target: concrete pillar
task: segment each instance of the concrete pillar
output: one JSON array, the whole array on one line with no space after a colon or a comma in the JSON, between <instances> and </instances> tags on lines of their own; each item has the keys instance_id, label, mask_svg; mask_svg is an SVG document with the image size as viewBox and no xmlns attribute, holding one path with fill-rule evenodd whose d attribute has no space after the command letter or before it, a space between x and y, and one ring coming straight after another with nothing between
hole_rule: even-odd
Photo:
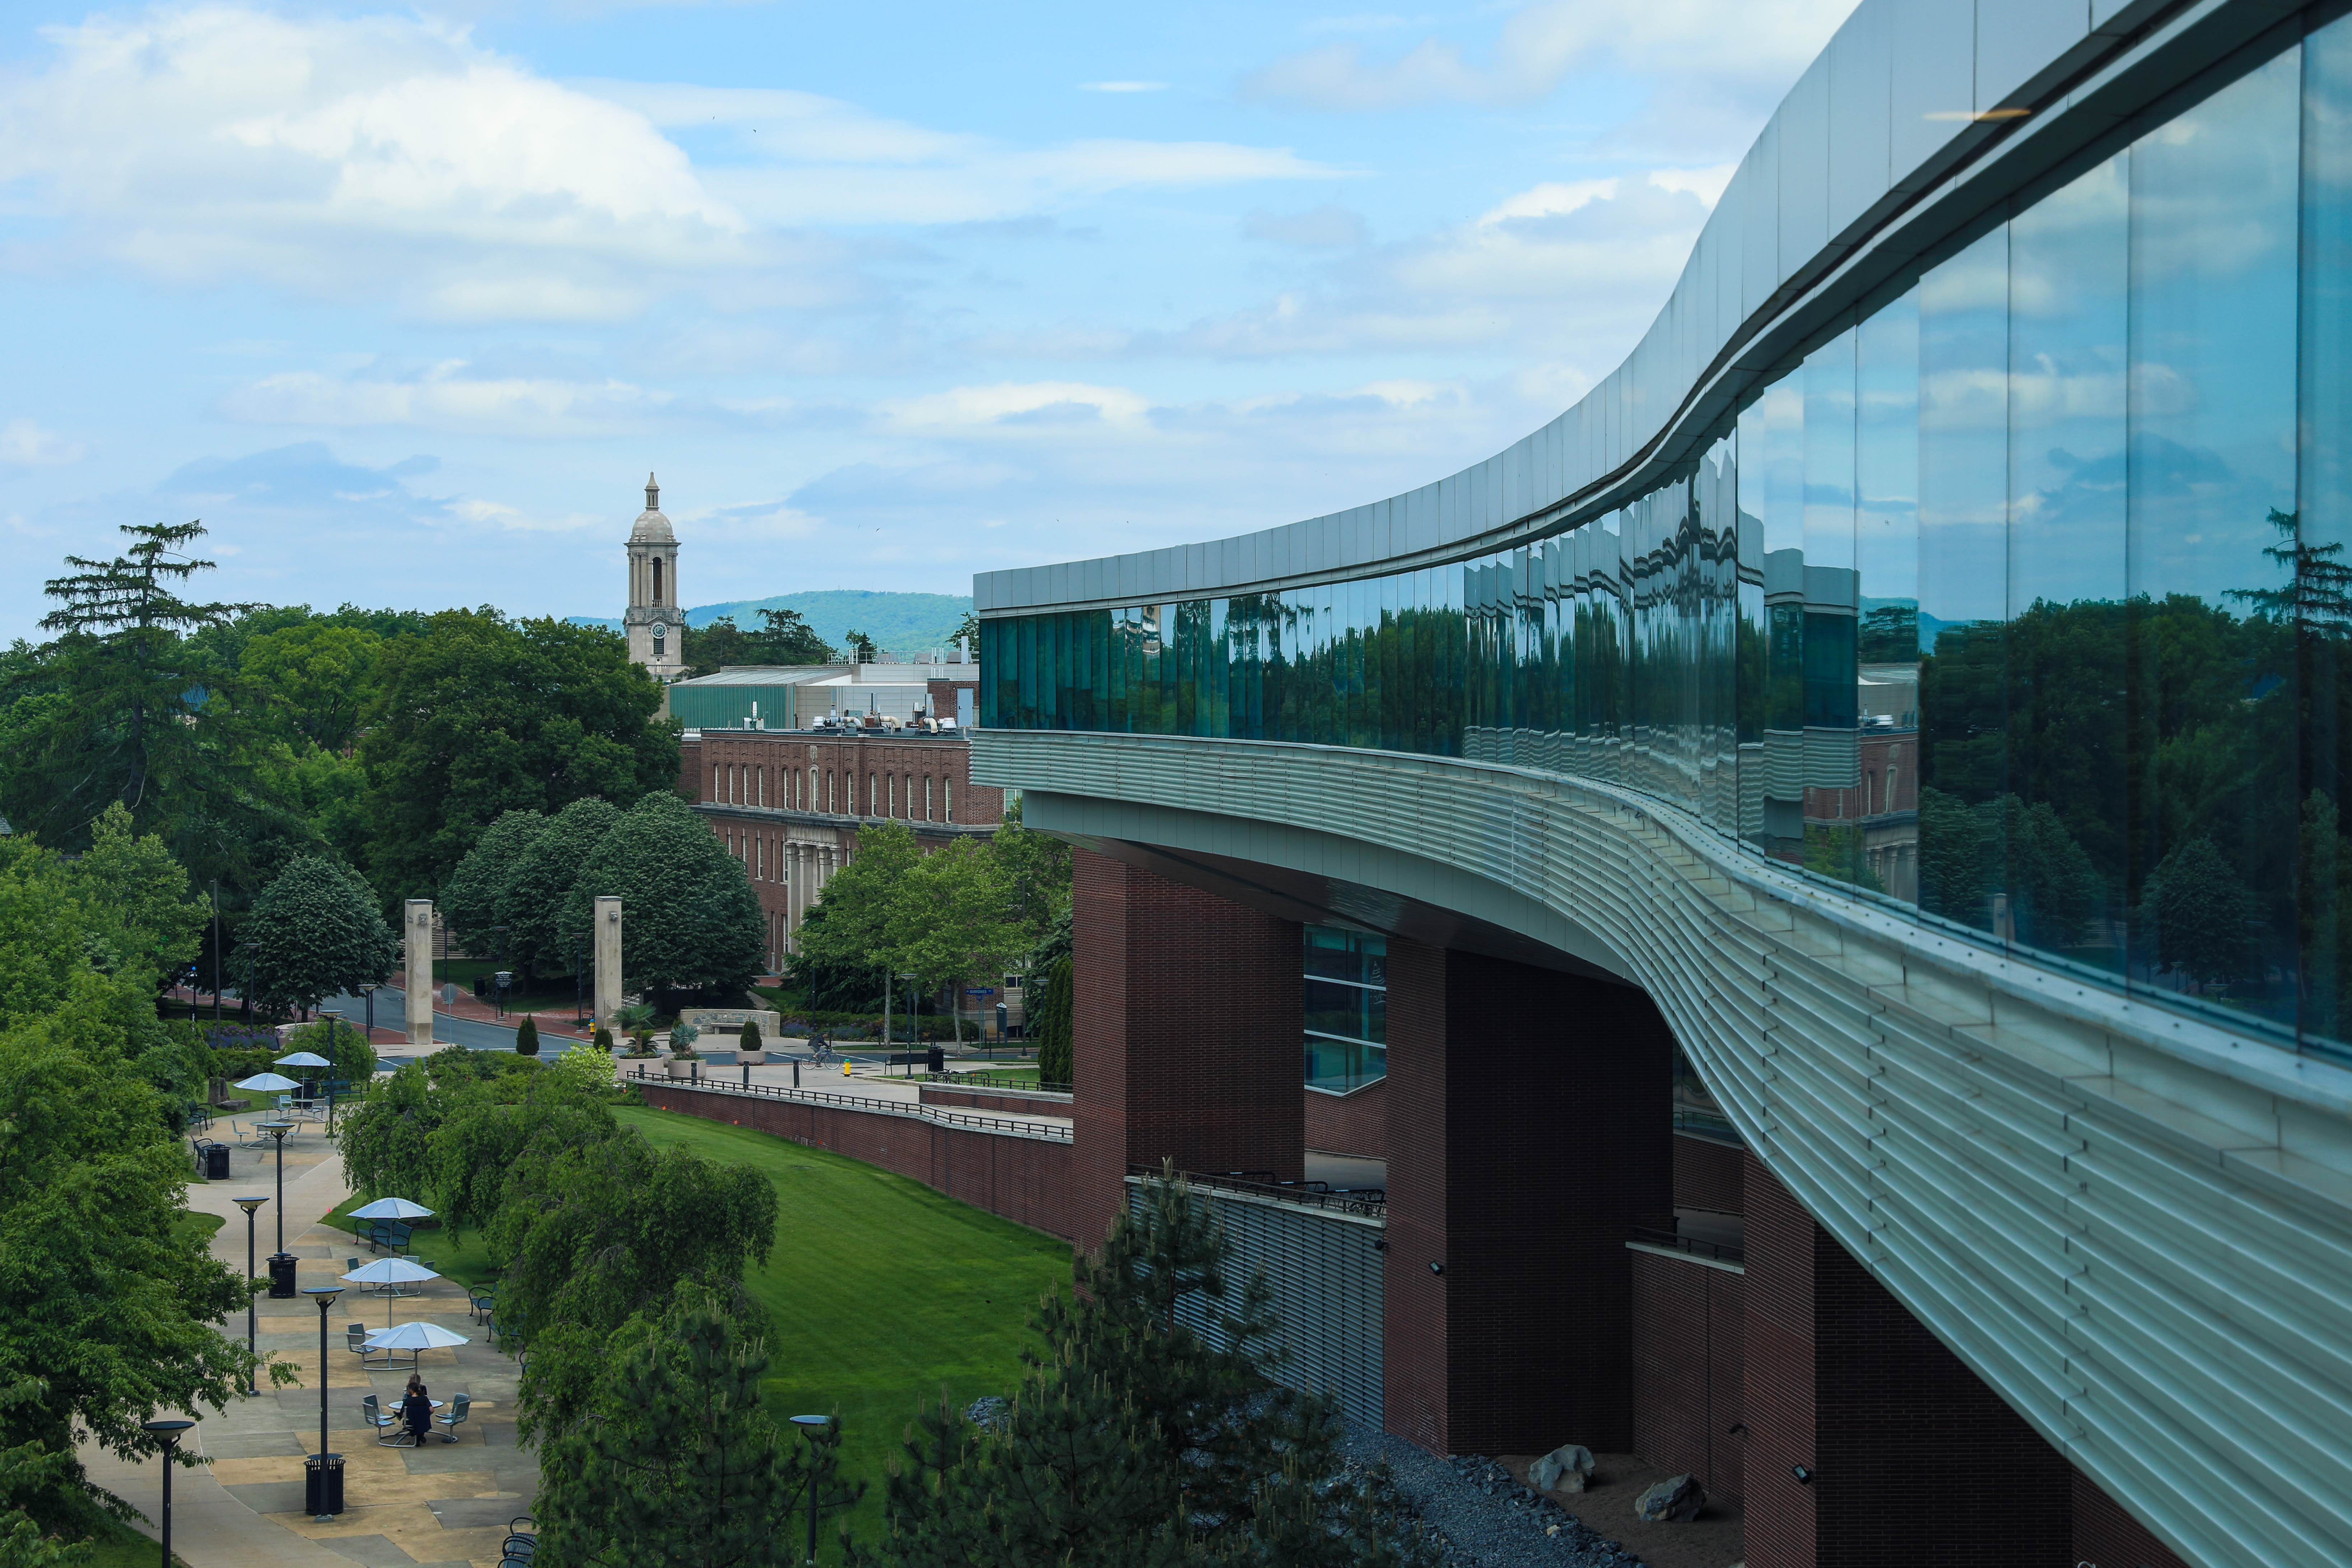
<instances>
[{"instance_id":1,"label":"concrete pillar","mask_svg":"<svg viewBox=\"0 0 2352 1568\"><path fill-rule=\"evenodd\" d=\"M608 1025L622 1005L622 925L621 899L600 895L593 901L594 1014L598 1024Z\"/></svg>"},{"instance_id":2,"label":"concrete pillar","mask_svg":"<svg viewBox=\"0 0 2352 1568\"><path fill-rule=\"evenodd\" d=\"M1646 995L1629 988L1392 938L1388 944L1388 1246L1384 1268L1384 1426L1433 1453L1540 1453L1567 1441L1622 1453L1632 1448L1631 1265L1625 1244L1636 1226L1672 1226L1672 1037Z\"/></svg>"},{"instance_id":3,"label":"concrete pillar","mask_svg":"<svg viewBox=\"0 0 2352 1568\"><path fill-rule=\"evenodd\" d=\"M1746 1560L1750 1568L1971 1568L1987 1563L2072 1563L2074 1475L2070 1465L1820 1226L1752 1153L1744 1170L1746 1335L1744 1373ZM1964 1455L1969 1482L1954 1485L1953 1464Z\"/></svg>"},{"instance_id":4,"label":"concrete pillar","mask_svg":"<svg viewBox=\"0 0 2352 1568\"><path fill-rule=\"evenodd\" d=\"M433 905L430 900L414 899L405 901L404 932L405 962L404 988L407 1035L410 1047L419 1052L430 1052L434 1039Z\"/></svg>"},{"instance_id":5,"label":"concrete pillar","mask_svg":"<svg viewBox=\"0 0 2352 1568\"><path fill-rule=\"evenodd\" d=\"M1304 1123L1302 982L1305 963L1299 926L1081 848L1074 868L1076 1142L1079 1243L1097 1245L1121 1205L1129 1163L1157 1166L1164 1158L1192 1172L1264 1171L1287 1180L1302 1175Z\"/></svg>"}]
</instances>

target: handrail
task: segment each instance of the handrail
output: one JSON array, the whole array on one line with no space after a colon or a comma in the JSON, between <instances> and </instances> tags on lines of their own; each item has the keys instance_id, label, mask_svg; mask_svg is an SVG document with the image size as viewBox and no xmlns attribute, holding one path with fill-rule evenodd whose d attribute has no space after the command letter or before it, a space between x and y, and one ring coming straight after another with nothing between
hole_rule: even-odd
<instances>
[{"instance_id":1,"label":"handrail","mask_svg":"<svg viewBox=\"0 0 2352 1568\"><path fill-rule=\"evenodd\" d=\"M1055 1142L1073 1142L1073 1131L1067 1126L923 1106L916 1102L839 1094L829 1091L760 1084L741 1085L707 1079L642 1080L665 1089L772 1099L926 1121L939 1124L1003 1134L1027 1136Z\"/></svg>"},{"instance_id":2,"label":"handrail","mask_svg":"<svg viewBox=\"0 0 2352 1568\"><path fill-rule=\"evenodd\" d=\"M1676 1250L1729 1264L1744 1265L1744 1245L1713 1242L1671 1231L1636 1226L1633 1231L1630 1239L1646 1246L1670 1250Z\"/></svg>"},{"instance_id":3,"label":"handrail","mask_svg":"<svg viewBox=\"0 0 2352 1568\"><path fill-rule=\"evenodd\" d=\"M1322 1181L1289 1183L1273 1179L1271 1173L1253 1172L1220 1174L1179 1170L1174 1174L1191 1186L1228 1192L1385 1220L1385 1188L1334 1189ZM1128 1176L1160 1180L1165 1173L1159 1165L1129 1164Z\"/></svg>"},{"instance_id":4,"label":"handrail","mask_svg":"<svg viewBox=\"0 0 2352 1568\"><path fill-rule=\"evenodd\" d=\"M1075 1093L1074 1085L1003 1074L989 1069L964 1071L944 1069L927 1074L928 1081L944 1087L962 1087L1069 1095Z\"/></svg>"}]
</instances>

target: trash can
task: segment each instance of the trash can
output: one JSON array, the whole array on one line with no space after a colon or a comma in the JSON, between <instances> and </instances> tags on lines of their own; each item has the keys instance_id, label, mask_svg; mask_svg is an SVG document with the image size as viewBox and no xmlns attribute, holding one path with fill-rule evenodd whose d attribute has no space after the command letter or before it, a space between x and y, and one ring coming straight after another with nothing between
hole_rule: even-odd
<instances>
[{"instance_id":1,"label":"trash can","mask_svg":"<svg viewBox=\"0 0 2352 1568\"><path fill-rule=\"evenodd\" d=\"M313 1517L340 1514L343 1510L343 1458L340 1453L312 1454L306 1458L305 1494L306 1510Z\"/></svg>"},{"instance_id":2,"label":"trash can","mask_svg":"<svg viewBox=\"0 0 2352 1568\"><path fill-rule=\"evenodd\" d=\"M296 1283L296 1259L293 1255L281 1253L272 1255L268 1258L269 1284L268 1296L273 1299L292 1299L297 1295Z\"/></svg>"},{"instance_id":3,"label":"trash can","mask_svg":"<svg viewBox=\"0 0 2352 1568\"><path fill-rule=\"evenodd\" d=\"M929 1048L927 1056L927 1069L932 1073L939 1073L944 1070L944 1048L935 1045Z\"/></svg>"},{"instance_id":4,"label":"trash can","mask_svg":"<svg viewBox=\"0 0 2352 1568\"><path fill-rule=\"evenodd\" d=\"M199 1145L202 1162L202 1174L209 1181L226 1181L230 1174L230 1150L227 1144L214 1141L209 1141Z\"/></svg>"}]
</instances>

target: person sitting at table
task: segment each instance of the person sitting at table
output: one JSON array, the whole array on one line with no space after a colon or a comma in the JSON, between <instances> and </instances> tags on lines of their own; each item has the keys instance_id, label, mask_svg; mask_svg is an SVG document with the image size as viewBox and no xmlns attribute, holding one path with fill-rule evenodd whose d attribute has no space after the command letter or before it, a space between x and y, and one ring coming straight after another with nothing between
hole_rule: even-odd
<instances>
[{"instance_id":1,"label":"person sitting at table","mask_svg":"<svg viewBox=\"0 0 2352 1568\"><path fill-rule=\"evenodd\" d=\"M420 1379L412 1375L401 1406L403 1422L415 1445L421 1445L424 1436L429 1435L432 1427L432 1404Z\"/></svg>"}]
</instances>

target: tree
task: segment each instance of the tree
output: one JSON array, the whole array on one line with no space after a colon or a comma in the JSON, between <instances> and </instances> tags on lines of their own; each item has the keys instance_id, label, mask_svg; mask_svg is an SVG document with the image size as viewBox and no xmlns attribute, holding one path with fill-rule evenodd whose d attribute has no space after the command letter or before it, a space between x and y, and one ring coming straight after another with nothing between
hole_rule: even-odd
<instances>
[{"instance_id":1,"label":"tree","mask_svg":"<svg viewBox=\"0 0 2352 1568\"><path fill-rule=\"evenodd\" d=\"M1076 1298L1048 1297L1031 1320L1045 1345L1003 1420L977 1437L925 1415L888 1480L884 1562L974 1568L986 1564L1263 1564L1266 1568L1395 1568L1435 1563L1436 1552L1406 1521L1383 1472L1351 1477L1339 1450L1340 1426L1334 1405L1278 1384L1269 1290L1258 1276L1229 1303L1224 1245L1205 1208L1172 1178L1152 1185L1143 1216L1120 1215L1097 1262L1079 1259Z\"/></svg>"},{"instance_id":2,"label":"tree","mask_svg":"<svg viewBox=\"0 0 2352 1568\"><path fill-rule=\"evenodd\" d=\"M1043 997L1033 995L1027 1001L1038 1010L1032 1017L1031 1032L1037 1044L1038 1076L1041 1083L1074 1084L1074 957L1065 954L1044 975Z\"/></svg>"},{"instance_id":3,"label":"tree","mask_svg":"<svg viewBox=\"0 0 2352 1568\"><path fill-rule=\"evenodd\" d=\"M514 858L497 894L498 918L507 931L508 952L529 973L572 973L584 953L584 943L561 934L562 910L583 867L621 816L620 810L604 799L591 797L568 804Z\"/></svg>"},{"instance_id":4,"label":"tree","mask_svg":"<svg viewBox=\"0 0 2352 1568\"><path fill-rule=\"evenodd\" d=\"M684 1568L779 1568L800 1556L789 1522L808 1482L809 1461L800 1445L785 1438L762 1405L761 1386L771 1363L763 1342L742 1332L720 1293L686 1285L659 1314L639 1313L621 1328L606 1349L583 1419L551 1434L542 1445L542 1484L534 1504L544 1546L553 1560L594 1568L667 1564Z\"/></svg>"},{"instance_id":5,"label":"tree","mask_svg":"<svg viewBox=\"0 0 2352 1568\"><path fill-rule=\"evenodd\" d=\"M120 802L110 803L93 826L91 847L69 865L68 879L84 889L93 906L106 911L126 940L115 967L138 967L152 990L170 981L195 953L199 936L210 924L207 905L189 896L187 873L156 836L134 837L131 815Z\"/></svg>"},{"instance_id":6,"label":"tree","mask_svg":"<svg viewBox=\"0 0 2352 1568\"><path fill-rule=\"evenodd\" d=\"M2164 857L2145 889L2137 922L2148 932L2158 968L2179 968L2198 984L2223 987L2247 973L2255 953L2247 928L2253 912L2253 900L2210 837L2200 837L2179 845Z\"/></svg>"},{"instance_id":7,"label":"tree","mask_svg":"<svg viewBox=\"0 0 2352 1568\"><path fill-rule=\"evenodd\" d=\"M1002 826L991 840L991 850L1003 865L1011 917L1025 929L1032 942L1045 938L1070 905L1073 856L1068 843L1024 827L1021 803L1017 798L1007 805Z\"/></svg>"},{"instance_id":8,"label":"tree","mask_svg":"<svg viewBox=\"0 0 2352 1568\"><path fill-rule=\"evenodd\" d=\"M269 724L286 738L337 754L348 751L356 741L362 718L374 694L377 660L383 639L370 629L312 620L250 637L244 643L237 667L244 680L265 701Z\"/></svg>"},{"instance_id":9,"label":"tree","mask_svg":"<svg viewBox=\"0 0 2352 1568\"><path fill-rule=\"evenodd\" d=\"M372 889L348 868L321 857L305 857L291 863L264 891L245 924L244 946L251 964L253 1001L272 1011L316 1007L322 999L381 979L397 961L397 942L374 904Z\"/></svg>"},{"instance_id":10,"label":"tree","mask_svg":"<svg viewBox=\"0 0 2352 1568\"><path fill-rule=\"evenodd\" d=\"M913 973L928 991L947 987L952 1003L959 1003L964 982L982 976L1001 977L1010 958L1027 945L1028 936L1011 917L1003 867L984 844L967 837L917 858L906 869L894 894L887 931L896 972ZM956 1040L961 1042L960 1006L951 1006Z\"/></svg>"},{"instance_id":11,"label":"tree","mask_svg":"<svg viewBox=\"0 0 2352 1568\"><path fill-rule=\"evenodd\" d=\"M765 625L754 636L766 662L780 665L821 665L834 663L838 655L804 620L798 611L790 609L762 608L760 613Z\"/></svg>"},{"instance_id":12,"label":"tree","mask_svg":"<svg viewBox=\"0 0 2352 1568\"><path fill-rule=\"evenodd\" d=\"M534 1058L538 1056L540 1049L540 1038L534 1018L527 1013L517 1030L515 1050L519 1055Z\"/></svg>"},{"instance_id":13,"label":"tree","mask_svg":"<svg viewBox=\"0 0 2352 1568\"><path fill-rule=\"evenodd\" d=\"M740 991L764 966L766 921L743 867L674 791L650 793L620 818L582 865L562 909L558 936L575 942L584 941L593 921L594 898L615 895L623 900L622 951L625 983L629 989L711 987Z\"/></svg>"},{"instance_id":14,"label":"tree","mask_svg":"<svg viewBox=\"0 0 2352 1568\"><path fill-rule=\"evenodd\" d=\"M682 647L692 675L711 675L729 666L801 666L834 663L836 654L794 609L761 608L762 626L748 632L739 627L730 616L719 616L704 627L688 630Z\"/></svg>"},{"instance_id":15,"label":"tree","mask_svg":"<svg viewBox=\"0 0 2352 1568\"><path fill-rule=\"evenodd\" d=\"M446 921L469 949L478 952L499 940L503 925L501 904L504 889L525 853L548 826L547 819L532 810L507 811L483 831L460 861L441 892L440 907Z\"/></svg>"},{"instance_id":16,"label":"tree","mask_svg":"<svg viewBox=\"0 0 2352 1568\"><path fill-rule=\"evenodd\" d=\"M387 641L380 655L380 691L359 750L369 769L373 871L387 896L425 895L441 884L488 825L509 809L553 813L586 796L626 797L675 784L678 771L677 727L656 722L660 687L627 658L625 644L616 634L550 619L511 622L492 608L436 614L424 635Z\"/></svg>"},{"instance_id":17,"label":"tree","mask_svg":"<svg viewBox=\"0 0 2352 1568\"><path fill-rule=\"evenodd\" d=\"M874 639L864 632L853 629L845 633L845 641L854 663L870 663L875 661L877 650Z\"/></svg>"}]
</instances>

